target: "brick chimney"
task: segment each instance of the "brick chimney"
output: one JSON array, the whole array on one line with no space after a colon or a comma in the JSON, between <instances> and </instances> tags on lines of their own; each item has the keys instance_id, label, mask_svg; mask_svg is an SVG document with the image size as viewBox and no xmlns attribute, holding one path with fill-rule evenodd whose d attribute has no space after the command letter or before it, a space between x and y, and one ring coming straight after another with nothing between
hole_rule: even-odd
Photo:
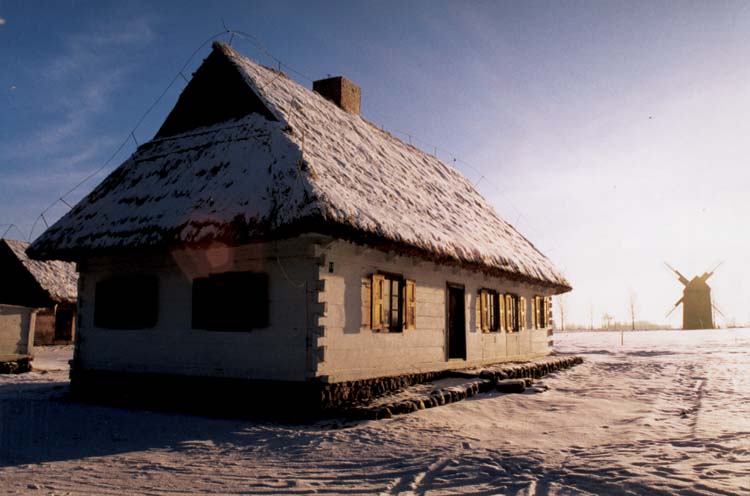
<instances>
[{"instance_id":1,"label":"brick chimney","mask_svg":"<svg viewBox=\"0 0 750 496\"><path fill-rule=\"evenodd\" d=\"M345 111L359 115L360 113L361 88L342 76L338 76L325 79L319 80L313 82L313 90L317 92L325 98L333 102Z\"/></svg>"}]
</instances>

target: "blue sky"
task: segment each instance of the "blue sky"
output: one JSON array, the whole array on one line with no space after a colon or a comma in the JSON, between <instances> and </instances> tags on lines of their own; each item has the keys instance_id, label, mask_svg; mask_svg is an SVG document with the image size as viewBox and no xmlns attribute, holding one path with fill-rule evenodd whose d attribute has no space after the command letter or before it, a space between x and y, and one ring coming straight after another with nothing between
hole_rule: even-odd
<instances>
[{"instance_id":1,"label":"blue sky","mask_svg":"<svg viewBox=\"0 0 750 496\"><path fill-rule=\"evenodd\" d=\"M597 322L605 311L624 320L630 291L636 293L638 316L659 322L679 296L681 286L660 265L666 259L690 276L726 259L726 263L712 280L717 303L731 319L750 323L750 271L747 226L750 142L750 7L742 2L219 2L0 2L0 224L15 223L26 237L40 211L106 161L199 45L226 26L252 34L278 59L305 76L287 71L291 77L310 87L310 80L343 73L363 88L362 115L393 133L407 132L428 152L438 147L438 156L468 175L498 211L563 269L576 290L567 296L568 320L587 322L592 311ZM134 133L139 143L151 138L185 85L180 78ZM65 198L72 205L135 149L131 140L102 173ZM236 49L263 64L274 62L250 41L234 38ZM188 77L210 50L205 45L184 71ZM51 223L68 208L60 202L45 215ZM679 323L678 311L668 322Z\"/></svg>"}]
</instances>

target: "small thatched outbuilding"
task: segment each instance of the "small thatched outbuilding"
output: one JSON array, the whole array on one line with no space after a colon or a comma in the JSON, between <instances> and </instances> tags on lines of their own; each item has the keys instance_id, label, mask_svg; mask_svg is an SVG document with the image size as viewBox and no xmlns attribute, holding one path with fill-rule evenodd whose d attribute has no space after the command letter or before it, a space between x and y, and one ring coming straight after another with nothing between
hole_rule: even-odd
<instances>
[{"instance_id":1,"label":"small thatched outbuilding","mask_svg":"<svg viewBox=\"0 0 750 496\"><path fill-rule=\"evenodd\" d=\"M190 395L200 386L213 391L229 384L222 401L257 398L243 385L282 384L310 393L310 400L327 407L344 403L360 392L380 391L451 369L540 356L551 352L550 295L571 290L568 281L538 249L501 218L461 173L366 121L359 115L360 89L342 77L315 82L316 92L304 88L281 73L252 62L224 44L216 43L158 132L76 206L32 244L28 253L40 259L60 258L78 263L80 276L78 340L72 372L73 390L101 391L135 384L166 392L179 386Z\"/></svg>"},{"instance_id":2,"label":"small thatched outbuilding","mask_svg":"<svg viewBox=\"0 0 750 496\"><path fill-rule=\"evenodd\" d=\"M35 325L32 331L34 345L57 344L65 344L73 342L75 329L78 275L74 263L56 260L43 261L30 259L25 252L28 246L27 242L0 238L0 304L18 306L36 309Z\"/></svg>"}]
</instances>

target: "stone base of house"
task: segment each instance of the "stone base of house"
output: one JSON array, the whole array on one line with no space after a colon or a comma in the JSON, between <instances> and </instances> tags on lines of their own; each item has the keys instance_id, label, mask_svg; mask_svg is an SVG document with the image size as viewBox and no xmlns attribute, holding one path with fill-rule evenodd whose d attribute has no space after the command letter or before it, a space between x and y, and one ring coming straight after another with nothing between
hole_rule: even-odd
<instances>
[{"instance_id":1,"label":"stone base of house","mask_svg":"<svg viewBox=\"0 0 750 496\"><path fill-rule=\"evenodd\" d=\"M504 362L477 368L444 370L444 371L402 375L321 385L321 400L323 408L327 410L346 409L352 406L363 405L385 394L411 386L449 377L459 377L487 379L490 384L505 379L528 378L539 378L555 371L573 366L582 362L582 358L574 356L568 357L547 357L521 362Z\"/></svg>"},{"instance_id":2,"label":"stone base of house","mask_svg":"<svg viewBox=\"0 0 750 496\"><path fill-rule=\"evenodd\" d=\"M70 393L73 400L127 407L179 411L211 416L284 418L290 420L310 418L321 414L321 396L319 387L313 383L177 375L167 374L86 370L77 369L73 366L70 373L71 382Z\"/></svg>"},{"instance_id":3,"label":"stone base of house","mask_svg":"<svg viewBox=\"0 0 750 496\"><path fill-rule=\"evenodd\" d=\"M548 357L527 362L498 364L485 367L450 371L437 379L432 379L430 384L407 388L395 394L386 394L361 403L349 406L343 413L351 418L375 420L460 401L494 389L506 393L519 393L533 384L533 380L553 372L574 366L583 362L582 357L572 356L564 357Z\"/></svg>"},{"instance_id":4,"label":"stone base of house","mask_svg":"<svg viewBox=\"0 0 750 496\"><path fill-rule=\"evenodd\" d=\"M70 373L71 383L70 392L73 399L87 402L104 403L118 406L152 408L184 411L201 414L240 417L308 418L333 414L341 414L354 405L365 403L381 395L413 385L438 379L447 375L448 371L413 374L329 384L316 380L299 382L192 376L150 373L81 370L73 367Z\"/></svg>"},{"instance_id":5,"label":"stone base of house","mask_svg":"<svg viewBox=\"0 0 750 496\"><path fill-rule=\"evenodd\" d=\"M383 395L415 385L450 377L480 378L488 384L511 378L538 378L554 371L572 366L583 361L578 357L549 357L538 361L519 363L506 363L480 368L411 374L329 384L316 380L297 382L190 376L148 373L83 370L74 366L71 370L71 394L74 399L135 407L174 409L202 414L244 417L271 416L275 418L302 419L333 414L338 415L357 410ZM435 402L434 406L451 401Z\"/></svg>"},{"instance_id":6,"label":"stone base of house","mask_svg":"<svg viewBox=\"0 0 750 496\"><path fill-rule=\"evenodd\" d=\"M31 371L32 367L31 365L32 357L27 355L16 355L14 356L0 356L0 374L18 374Z\"/></svg>"},{"instance_id":7,"label":"stone base of house","mask_svg":"<svg viewBox=\"0 0 750 496\"><path fill-rule=\"evenodd\" d=\"M390 392L395 391L417 384L428 382L446 376L450 371L440 371L438 372L428 372L376 378L327 384L319 384L321 407L325 410L335 410L345 408L351 405L364 403L368 402L374 398Z\"/></svg>"}]
</instances>

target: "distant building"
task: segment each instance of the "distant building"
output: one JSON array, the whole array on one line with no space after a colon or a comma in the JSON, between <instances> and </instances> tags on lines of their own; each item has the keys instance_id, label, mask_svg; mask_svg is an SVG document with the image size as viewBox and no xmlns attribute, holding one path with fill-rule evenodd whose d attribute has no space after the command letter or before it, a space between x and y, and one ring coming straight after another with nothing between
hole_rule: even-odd
<instances>
[{"instance_id":1,"label":"distant building","mask_svg":"<svg viewBox=\"0 0 750 496\"><path fill-rule=\"evenodd\" d=\"M177 384L191 394L199 384L209 389L230 383L233 393L224 399L253 398L252 394L238 393L238 384L272 380L306 390L321 406L336 406L354 397L424 379L439 371L542 356L551 352L550 296L570 290L570 284L544 255L493 210L464 176L442 162L369 123L359 115L360 89L342 77L315 82L319 94L297 84L279 72L255 64L219 42L194 75L154 139L145 144L30 247L29 254L40 259L60 258L78 263L81 277L79 300L80 315L72 378L73 390L90 391L137 384L171 392Z\"/></svg>"},{"instance_id":2,"label":"distant building","mask_svg":"<svg viewBox=\"0 0 750 496\"><path fill-rule=\"evenodd\" d=\"M711 295L711 288L706 282L714 273L718 267L711 271L705 272L699 276L695 276L689 280L681 273L676 269L666 264L677 276L679 281L684 285L683 295L676 303L668 315L682 303L683 309L683 322L682 327L684 330L707 329L714 329L715 327L713 311L718 310L712 300Z\"/></svg>"},{"instance_id":3,"label":"distant building","mask_svg":"<svg viewBox=\"0 0 750 496\"><path fill-rule=\"evenodd\" d=\"M32 260L24 253L29 243L0 238L0 304L18 306L37 309L33 333L35 345L71 343L74 336L76 313L77 287L78 275L76 271L75 264L56 260L44 261Z\"/></svg>"},{"instance_id":4,"label":"distant building","mask_svg":"<svg viewBox=\"0 0 750 496\"><path fill-rule=\"evenodd\" d=\"M33 333L36 309L21 306L0 304L0 374L13 373L22 373L30 370L33 356Z\"/></svg>"}]
</instances>

